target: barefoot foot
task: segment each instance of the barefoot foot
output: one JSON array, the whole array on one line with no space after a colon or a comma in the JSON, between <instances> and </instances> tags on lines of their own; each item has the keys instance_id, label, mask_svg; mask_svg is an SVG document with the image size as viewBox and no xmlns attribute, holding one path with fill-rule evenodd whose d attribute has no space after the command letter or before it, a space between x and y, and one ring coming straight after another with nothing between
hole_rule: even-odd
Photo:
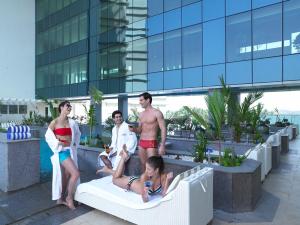
<instances>
[{"instance_id":1,"label":"barefoot foot","mask_svg":"<svg viewBox=\"0 0 300 225\"><path fill-rule=\"evenodd\" d=\"M74 210L76 209L74 205L74 202L72 198L71 197L67 197L66 199L67 200L62 203L67 206L69 209Z\"/></svg>"}]
</instances>

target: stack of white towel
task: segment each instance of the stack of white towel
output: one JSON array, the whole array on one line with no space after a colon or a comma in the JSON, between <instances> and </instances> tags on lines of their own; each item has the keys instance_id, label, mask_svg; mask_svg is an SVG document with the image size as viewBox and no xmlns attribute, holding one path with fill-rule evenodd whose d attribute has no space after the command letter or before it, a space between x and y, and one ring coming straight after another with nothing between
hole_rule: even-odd
<instances>
[{"instance_id":1,"label":"stack of white towel","mask_svg":"<svg viewBox=\"0 0 300 225\"><path fill-rule=\"evenodd\" d=\"M12 125L8 127L7 132L7 139L10 140L14 140L27 139L31 137L30 128L29 126L25 125Z\"/></svg>"}]
</instances>

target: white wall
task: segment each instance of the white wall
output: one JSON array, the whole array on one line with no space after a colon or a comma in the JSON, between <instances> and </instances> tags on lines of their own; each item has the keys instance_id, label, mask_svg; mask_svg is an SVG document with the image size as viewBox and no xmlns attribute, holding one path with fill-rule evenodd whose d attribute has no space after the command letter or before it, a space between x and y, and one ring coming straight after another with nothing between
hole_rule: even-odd
<instances>
[{"instance_id":1,"label":"white wall","mask_svg":"<svg viewBox=\"0 0 300 225\"><path fill-rule=\"evenodd\" d=\"M34 99L35 97L35 0L0 0L0 98Z\"/></svg>"}]
</instances>

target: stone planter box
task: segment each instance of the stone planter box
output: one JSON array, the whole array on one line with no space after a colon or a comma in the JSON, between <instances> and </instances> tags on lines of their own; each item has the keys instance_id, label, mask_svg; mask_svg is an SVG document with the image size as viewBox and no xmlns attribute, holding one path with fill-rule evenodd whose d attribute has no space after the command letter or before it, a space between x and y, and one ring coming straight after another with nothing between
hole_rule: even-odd
<instances>
[{"instance_id":1,"label":"stone planter box","mask_svg":"<svg viewBox=\"0 0 300 225\"><path fill-rule=\"evenodd\" d=\"M172 154L193 155L195 150L194 151L194 147L197 143L197 140L194 139L178 138L167 137L167 141L168 145L166 148L167 148L167 154ZM250 143L246 143L226 142L221 142L221 151L224 151L225 148L230 148L234 150L237 155L242 155L248 150L256 145L257 144ZM210 141L207 147L216 150L220 149L219 148L219 143L215 141L212 142Z\"/></svg>"},{"instance_id":2,"label":"stone planter box","mask_svg":"<svg viewBox=\"0 0 300 225\"><path fill-rule=\"evenodd\" d=\"M40 144L39 139L14 140L16 141L6 140L6 134L4 140L1 134L0 145L0 189L5 192L18 190L40 182Z\"/></svg>"},{"instance_id":3,"label":"stone planter box","mask_svg":"<svg viewBox=\"0 0 300 225\"><path fill-rule=\"evenodd\" d=\"M284 154L289 152L289 135L287 134L281 134L281 153Z\"/></svg>"},{"instance_id":4,"label":"stone planter box","mask_svg":"<svg viewBox=\"0 0 300 225\"><path fill-rule=\"evenodd\" d=\"M229 212L240 212L253 211L261 195L261 163L247 158L240 167L226 167L202 164L203 166L211 166L214 170L214 209L220 209ZM78 150L78 157L80 170L88 169L94 171L96 170L97 159L99 152L104 149L96 148L92 148L84 146L80 146ZM199 163L165 158L165 170L174 172L174 178L177 174L199 165ZM140 159L137 155L133 155L129 160L126 166L125 173L127 175L141 175Z\"/></svg>"}]
</instances>

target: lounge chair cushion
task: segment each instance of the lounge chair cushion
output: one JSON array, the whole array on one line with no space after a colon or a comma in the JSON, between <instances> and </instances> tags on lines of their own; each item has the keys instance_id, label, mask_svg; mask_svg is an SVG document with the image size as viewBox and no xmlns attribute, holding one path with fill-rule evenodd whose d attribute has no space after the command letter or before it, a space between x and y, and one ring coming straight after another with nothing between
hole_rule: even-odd
<instances>
[{"instance_id":1,"label":"lounge chair cushion","mask_svg":"<svg viewBox=\"0 0 300 225\"><path fill-rule=\"evenodd\" d=\"M81 193L87 192L88 193L92 193L97 196L104 198L109 201L114 202L121 205L135 209L146 209L154 207L158 205L162 201L169 200L171 196L165 196L164 198L160 195L151 196L151 201L144 203L141 196L133 192L125 190L117 186L112 183L112 176L108 176L103 178L98 179L82 184L78 187L76 192Z\"/></svg>"}]
</instances>

